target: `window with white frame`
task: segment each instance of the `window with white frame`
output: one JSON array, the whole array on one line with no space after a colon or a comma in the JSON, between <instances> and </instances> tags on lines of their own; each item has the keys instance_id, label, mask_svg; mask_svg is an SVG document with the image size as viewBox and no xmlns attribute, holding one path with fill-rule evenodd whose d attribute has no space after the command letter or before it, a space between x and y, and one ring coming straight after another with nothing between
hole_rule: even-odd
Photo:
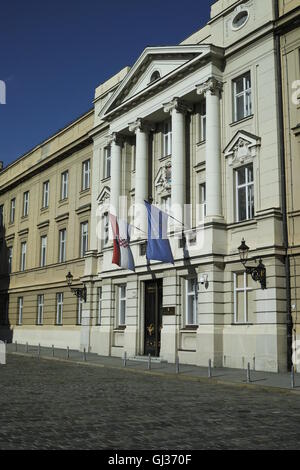
<instances>
[{"instance_id":1,"label":"window with white frame","mask_svg":"<svg viewBox=\"0 0 300 470\"><path fill-rule=\"evenodd\" d=\"M82 167L82 190L86 190L90 188L90 160L87 160L83 162Z\"/></svg>"},{"instance_id":2,"label":"window with white frame","mask_svg":"<svg viewBox=\"0 0 300 470\"><path fill-rule=\"evenodd\" d=\"M102 315L102 287L98 287L97 292L97 325L101 325Z\"/></svg>"},{"instance_id":3,"label":"window with white frame","mask_svg":"<svg viewBox=\"0 0 300 470\"><path fill-rule=\"evenodd\" d=\"M111 175L111 146L108 146L104 148L104 178L109 178Z\"/></svg>"},{"instance_id":4,"label":"window with white frame","mask_svg":"<svg viewBox=\"0 0 300 470\"><path fill-rule=\"evenodd\" d=\"M169 120L165 121L163 127L163 156L166 156L171 155L172 151L172 123L170 118Z\"/></svg>"},{"instance_id":5,"label":"window with white frame","mask_svg":"<svg viewBox=\"0 0 300 470\"><path fill-rule=\"evenodd\" d=\"M250 72L249 72L233 80L234 117L234 121L238 121L251 115L252 113L252 100L251 83L251 79Z\"/></svg>"},{"instance_id":6,"label":"window with white frame","mask_svg":"<svg viewBox=\"0 0 300 470\"><path fill-rule=\"evenodd\" d=\"M23 321L23 297L18 297L18 325L22 325Z\"/></svg>"},{"instance_id":7,"label":"window with white frame","mask_svg":"<svg viewBox=\"0 0 300 470\"><path fill-rule=\"evenodd\" d=\"M29 191L27 191L23 193L23 217L24 217L28 216L29 210Z\"/></svg>"},{"instance_id":8,"label":"window with white frame","mask_svg":"<svg viewBox=\"0 0 300 470\"><path fill-rule=\"evenodd\" d=\"M69 173L68 171L64 171L61 175L61 200L63 200L68 198L68 187L69 177Z\"/></svg>"},{"instance_id":9,"label":"window with white frame","mask_svg":"<svg viewBox=\"0 0 300 470\"><path fill-rule=\"evenodd\" d=\"M197 278L191 278L185 280L186 288L186 325L197 325Z\"/></svg>"},{"instance_id":10,"label":"window with white frame","mask_svg":"<svg viewBox=\"0 0 300 470\"><path fill-rule=\"evenodd\" d=\"M204 99L200 104L200 123L199 121L200 129L200 142L202 142L206 140L206 102Z\"/></svg>"},{"instance_id":11,"label":"window with white frame","mask_svg":"<svg viewBox=\"0 0 300 470\"><path fill-rule=\"evenodd\" d=\"M44 308L44 294L39 294L37 297L37 325L41 325L43 324Z\"/></svg>"},{"instance_id":12,"label":"window with white frame","mask_svg":"<svg viewBox=\"0 0 300 470\"><path fill-rule=\"evenodd\" d=\"M79 298L78 297L77 304L77 325L81 325L82 323L82 317L83 303L83 299Z\"/></svg>"},{"instance_id":13,"label":"window with white frame","mask_svg":"<svg viewBox=\"0 0 300 470\"><path fill-rule=\"evenodd\" d=\"M20 266L20 270L23 271L26 269L26 256L27 246L27 242L22 242L21 245L21 255Z\"/></svg>"},{"instance_id":14,"label":"window with white frame","mask_svg":"<svg viewBox=\"0 0 300 470\"><path fill-rule=\"evenodd\" d=\"M43 195L42 204L42 208L48 208L49 206L49 193L50 185L49 181L47 181L43 183Z\"/></svg>"},{"instance_id":15,"label":"window with white frame","mask_svg":"<svg viewBox=\"0 0 300 470\"><path fill-rule=\"evenodd\" d=\"M11 273L12 271L13 252L13 247L8 247L8 273Z\"/></svg>"},{"instance_id":16,"label":"window with white frame","mask_svg":"<svg viewBox=\"0 0 300 470\"><path fill-rule=\"evenodd\" d=\"M118 286L118 316L119 326L124 326L126 323L126 284L123 284Z\"/></svg>"},{"instance_id":17,"label":"window with white frame","mask_svg":"<svg viewBox=\"0 0 300 470\"><path fill-rule=\"evenodd\" d=\"M255 297L254 282L251 277L244 272L240 273L234 273L234 323L239 324L254 323L255 307Z\"/></svg>"},{"instance_id":18,"label":"window with white frame","mask_svg":"<svg viewBox=\"0 0 300 470\"><path fill-rule=\"evenodd\" d=\"M66 260L66 229L63 229L59 231L59 262L65 262Z\"/></svg>"},{"instance_id":19,"label":"window with white frame","mask_svg":"<svg viewBox=\"0 0 300 470\"><path fill-rule=\"evenodd\" d=\"M62 325L63 317L63 293L57 293L56 298L56 303L57 307L56 312L56 324L58 325Z\"/></svg>"},{"instance_id":20,"label":"window with white frame","mask_svg":"<svg viewBox=\"0 0 300 470\"><path fill-rule=\"evenodd\" d=\"M206 216L206 185L205 183L201 183L200 185L199 183L199 220L203 221L205 216Z\"/></svg>"},{"instance_id":21,"label":"window with white frame","mask_svg":"<svg viewBox=\"0 0 300 470\"><path fill-rule=\"evenodd\" d=\"M40 261L40 266L42 267L46 266L47 247L47 235L45 235L41 237L41 244Z\"/></svg>"},{"instance_id":22,"label":"window with white frame","mask_svg":"<svg viewBox=\"0 0 300 470\"><path fill-rule=\"evenodd\" d=\"M254 182L253 165L252 164L240 168L235 170L236 182L236 218L237 222L254 218Z\"/></svg>"},{"instance_id":23,"label":"window with white frame","mask_svg":"<svg viewBox=\"0 0 300 470\"><path fill-rule=\"evenodd\" d=\"M80 224L80 257L84 257L86 252L88 249L88 222L84 222Z\"/></svg>"},{"instance_id":24,"label":"window with white frame","mask_svg":"<svg viewBox=\"0 0 300 470\"><path fill-rule=\"evenodd\" d=\"M12 200L11 198L10 211L10 222L11 224L14 223L15 219L16 200L14 197Z\"/></svg>"}]
</instances>

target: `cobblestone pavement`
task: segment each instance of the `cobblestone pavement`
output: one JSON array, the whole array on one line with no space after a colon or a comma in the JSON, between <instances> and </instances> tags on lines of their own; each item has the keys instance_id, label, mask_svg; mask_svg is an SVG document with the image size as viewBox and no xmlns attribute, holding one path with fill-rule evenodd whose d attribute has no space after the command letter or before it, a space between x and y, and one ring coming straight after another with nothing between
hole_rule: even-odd
<instances>
[{"instance_id":1,"label":"cobblestone pavement","mask_svg":"<svg viewBox=\"0 0 300 470\"><path fill-rule=\"evenodd\" d=\"M7 366L0 366L0 449L172 449L300 449L300 396L289 392L283 393L192 381L143 375L120 370L8 355Z\"/></svg>"}]
</instances>

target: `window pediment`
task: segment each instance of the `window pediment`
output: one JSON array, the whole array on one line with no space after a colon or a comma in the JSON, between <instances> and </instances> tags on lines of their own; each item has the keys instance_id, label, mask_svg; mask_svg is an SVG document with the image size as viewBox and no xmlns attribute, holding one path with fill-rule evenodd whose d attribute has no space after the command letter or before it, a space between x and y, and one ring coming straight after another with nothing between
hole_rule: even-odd
<instances>
[{"instance_id":1,"label":"window pediment","mask_svg":"<svg viewBox=\"0 0 300 470\"><path fill-rule=\"evenodd\" d=\"M224 154L226 159L228 159L228 164L231 166L236 166L251 163L257 154L257 150L260 146L261 142L260 138L246 131L238 131L233 138L229 143L224 150Z\"/></svg>"},{"instance_id":2,"label":"window pediment","mask_svg":"<svg viewBox=\"0 0 300 470\"><path fill-rule=\"evenodd\" d=\"M110 198L110 188L107 186L105 186L101 191L97 198L97 201L99 205L102 204L102 205L107 204L109 204Z\"/></svg>"},{"instance_id":3,"label":"window pediment","mask_svg":"<svg viewBox=\"0 0 300 470\"><path fill-rule=\"evenodd\" d=\"M159 170L156 176L155 181L155 188L159 195L167 195L170 193L171 189L171 162L169 161L163 165Z\"/></svg>"}]
</instances>

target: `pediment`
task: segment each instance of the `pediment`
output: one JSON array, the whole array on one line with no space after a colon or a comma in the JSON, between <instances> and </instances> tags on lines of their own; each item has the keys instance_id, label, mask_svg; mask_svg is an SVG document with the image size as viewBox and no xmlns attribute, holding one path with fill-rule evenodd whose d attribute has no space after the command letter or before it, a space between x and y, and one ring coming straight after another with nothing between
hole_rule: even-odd
<instances>
[{"instance_id":1,"label":"pediment","mask_svg":"<svg viewBox=\"0 0 300 470\"><path fill-rule=\"evenodd\" d=\"M104 186L97 198L97 202L100 204L104 204L109 202L110 198L110 188L108 186Z\"/></svg>"},{"instance_id":2,"label":"pediment","mask_svg":"<svg viewBox=\"0 0 300 470\"><path fill-rule=\"evenodd\" d=\"M175 75L178 74L177 78L183 76L183 72L187 66L209 54L211 46L203 44L204 45L183 45L167 47L149 47L145 49L134 65L101 111L99 115L101 119L105 119L107 115L131 100L136 101L140 95L144 96L147 91L153 95L173 80ZM160 76L158 79L151 81L151 77L154 71L158 71Z\"/></svg>"},{"instance_id":3,"label":"pediment","mask_svg":"<svg viewBox=\"0 0 300 470\"><path fill-rule=\"evenodd\" d=\"M224 150L225 158L228 158L229 165L238 164L242 164L247 163L253 160L257 153L257 149L260 145L261 141L260 137L254 135L246 131L240 130L235 135L228 144Z\"/></svg>"},{"instance_id":4,"label":"pediment","mask_svg":"<svg viewBox=\"0 0 300 470\"><path fill-rule=\"evenodd\" d=\"M159 194L165 193L169 193L171 190L171 161L169 161L166 163L161 167L159 169L154 180L154 183L155 187Z\"/></svg>"}]
</instances>

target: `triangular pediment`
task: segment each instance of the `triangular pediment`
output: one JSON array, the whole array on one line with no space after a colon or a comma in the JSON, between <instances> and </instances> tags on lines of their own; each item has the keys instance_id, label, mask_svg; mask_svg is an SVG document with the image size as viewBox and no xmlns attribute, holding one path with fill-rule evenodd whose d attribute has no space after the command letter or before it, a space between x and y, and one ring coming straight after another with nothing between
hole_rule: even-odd
<instances>
[{"instance_id":1,"label":"triangular pediment","mask_svg":"<svg viewBox=\"0 0 300 470\"><path fill-rule=\"evenodd\" d=\"M243 130L239 130L230 141L224 150L225 158L229 158L229 164L237 163L242 164L252 160L257 154L257 149L260 145L261 141L260 137Z\"/></svg>"},{"instance_id":2,"label":"triangular pediment","mask_svg":"<svg viewBox=\"0 0 300 470\"><path fill-rule=\"evenodd\" d=\"M109 202L110 198L110 188L108 186L104 186L97 198L98 205L99 204L105 204L105 203Z\"/></svg>"},{"instance_id":3,"label":"triangular pediment","mask_svg":"<svg viewBox=\"0 0 300 470\"><path fill-rule=\"evenodd\" d=\"M196 61L204 56L209 54L211 46L203 44L204 45L183 45L167 47L149 47L145 49L134 65L101 111L99 115L101 119L105 119L107 115L131 101L136 101L147 92L154 94L172 81L175 75L182 76L183 71L191 62ZM152 74L157 71L156 80Z\"/></svg>"}]
</instances>

